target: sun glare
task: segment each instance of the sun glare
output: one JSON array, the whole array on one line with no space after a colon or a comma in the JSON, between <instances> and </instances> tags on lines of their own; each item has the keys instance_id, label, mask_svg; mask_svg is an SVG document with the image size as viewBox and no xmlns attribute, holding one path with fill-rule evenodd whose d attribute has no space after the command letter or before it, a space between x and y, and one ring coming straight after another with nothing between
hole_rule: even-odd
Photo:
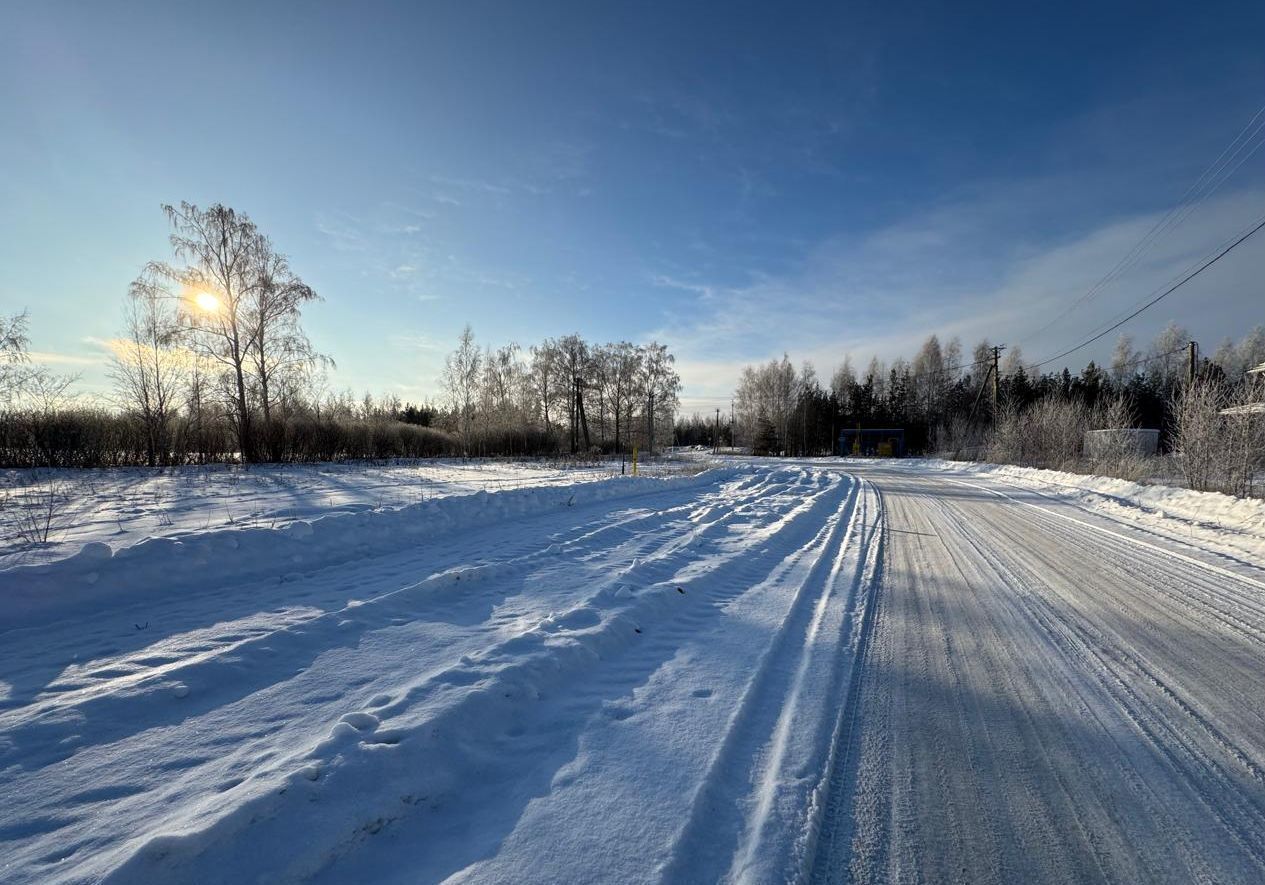
<instances>
[{"instance_id":1,"label":"sun glare","mask_svg":"<svg viewBox=\"0 0 1265 885\"><path fill-rule=\"evenodd\" d=\"M220 307L220 301L216 296L208 292L200 291L194 295L194 301L199 310L208 313L214 313L219 311Z\"/></svg>"}]
</instances>

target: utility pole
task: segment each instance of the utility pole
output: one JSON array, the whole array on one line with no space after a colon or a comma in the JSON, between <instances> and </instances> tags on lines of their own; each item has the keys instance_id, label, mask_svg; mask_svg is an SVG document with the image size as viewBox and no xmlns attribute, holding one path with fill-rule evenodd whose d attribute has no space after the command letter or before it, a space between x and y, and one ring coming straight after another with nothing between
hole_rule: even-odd
<instances>
[{"instance_id":1,"label":"utility pole","mask_svg":"<svg viewBox=\"0 0 1265 885\"><path fill-rule=\"evenodd\" d=\"M1198 347L1197 342L1191 340L1188 345L1188 383L1193 385L1196 379L1198 354Z\"/></svg>"},{"instance_id":2,"label":"utility pole","mask_svg":"<svg viewBox=\"0 0 1265 885\"><path fill-rule=\"evenodd\" d=\"M715 425L713 454L718 456L719 450L719 420L720 410L717 406L716 411Z\"/></svg>"},{"instance_id":3,"label":"utility pole","mask_svg":"<svg viewBox=\"0 0 1265 885\"><path fill-rule=\"evenodd\" d=\"M992 359L985 377L981 382L967 420L968 427L972 424L979 403L982 398L985 387L991 385L992 413L994 422L996 420L999 395L999 360L1001 350L1005 349L1004 345L992 347Z\"/></svg>"},{"instance_id":4,"label":"utility pole","mask_svg":"<svg viewBox=\"0 0 1265 885\"><path fill-rule=\"evenodd\" d=\"M999 345L992 348L993 354L992 361L991 374L992 386L991 390L992 402L992 409L994 421L998 412L999 390L999 368L1000 354L1004 346Z\"/></svg>"}]
</instances>

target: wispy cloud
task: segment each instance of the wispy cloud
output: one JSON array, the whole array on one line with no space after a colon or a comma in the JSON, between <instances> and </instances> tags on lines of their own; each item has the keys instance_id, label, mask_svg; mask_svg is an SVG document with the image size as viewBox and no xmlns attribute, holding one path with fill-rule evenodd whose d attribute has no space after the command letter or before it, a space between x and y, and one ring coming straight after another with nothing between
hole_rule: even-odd
<instances>
[{"instance_id":1,"label":"wispy cloud","mask_svg":"<svg viewBox=\"0 0 1265 885\"><path fill-rule=\"evenodd\" d=\"M667 274L651 274L650 279L652 285L661 288L675 289L692 293L706 299L714 297L717 291L715 286L683 280Z\"/></svg>"},{"instance_id":2,"label":"wispy cloud","mask_svg":"<svg viewBox=\"0 0 1265 885\"><path fill-rule=\"evenodd\" d=\"M961 338L968 345L985 336L996 342L1021 343L1028 359L1050 355L1083 338L1096 327L1124 313L1183 272L1259 212L1265 193L1247 189L1209 202L1096 297L1040 335L1030 335L1087 290L1150 229L1163 213L1148 213L1114 219L1060 238L1023 239L1007 233L990 197L954 203L861 237L837 236L820 243L792 274L754 274L737 286L664 274L651 275L651 284L697 294L679 307L668 302L657 337L670 343L690 368L688 392L714 392L724 376L735 382L740 364L778 357L786 344L795 348L792 359L811 359L825 375L850 351L855 358L910 356L928 334ZM1239 254L1127 330L1148 336L1172 316L1189 326L1194 334L1221 337L1219 324L1251 310L1265 272L1265 250L1241 249ZM1069 361L1076 366L1103 355L1089 348ZM1109 350L1113 341L1106 339L1100 349Z\"/></svg>"},{"instance_id":3,"label":"wispy cloud","mask_svg":"<svg viewBox=\"0 0 1265 885\"><path fill-rule=\"evenodd\" d=\"M633 118L625 123L625 128L640 128L653 134L670 139L682 139L703 135L714 135L737 120L737 115L717 102L682 90L664 88L652 93L644 91L633 96L639 112Z\"/></svg>"},{"instance_id":4,"label":"wispy cloud","mask_svg":"<svg viewBox=\"0 0 1265 885\"><path fill-rule=\"evenodd\" d=\"M474 178L458 178L440 175L433 175L429 178L433 183L443 186L470 192L500 195L507 195L512 192L509 187L486 180Z\"/></svg>"},{"instance_id":5,"label":"wispy cloud","mask_svg":"<svg viewBox=\"0 0 1265 885\"><path fill-rule=\"evenodd\" d=\"M49 366L90 367L97 367L109 363L109 356L103 353L99 354L77 354L42 351L29 351L28 356L32 363Z\"/></svg>"},{"instance_id":6,"label":"wispy cloud","mask_svg":"<svg viewBox=\"0 0 1265 885\"><path fill-rule=\"evenodd\" d=\"M444 346L423 333L415 332L401 332L392 335L388 338L388 342L392 347L405 350L436 351L442 351Z\"/></svg>"},{"instance_id":7,"label":"wispy cloud","mask_svg":"<svg viewBox=\"0 0 1265 885\"><path fill-rule=\"evenodd\" d=\"M363 252L366 248L365 236L361 222L356 218L344 212L333 211L318 213L316 220L316 228L326 236L334 249L346 252Z\"/></svg>"}]
</instances>

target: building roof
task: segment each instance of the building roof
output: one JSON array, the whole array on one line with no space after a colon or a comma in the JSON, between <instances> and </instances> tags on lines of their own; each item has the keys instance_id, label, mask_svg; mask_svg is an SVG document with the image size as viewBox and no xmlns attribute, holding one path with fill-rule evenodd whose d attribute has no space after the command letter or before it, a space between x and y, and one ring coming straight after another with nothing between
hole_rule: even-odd
<instances>
[{"instance_id":1,"label":"building roof","mask_svg":"<svg viewBox=\"0 0 1265 885\"><path fill-rule=\"evenodd\" d=\"M1265 414L1265 402L1255 402L1231 407L1221 410L1220 414L1229 416L1238 415Z\"/></svg>"}]
</instances>

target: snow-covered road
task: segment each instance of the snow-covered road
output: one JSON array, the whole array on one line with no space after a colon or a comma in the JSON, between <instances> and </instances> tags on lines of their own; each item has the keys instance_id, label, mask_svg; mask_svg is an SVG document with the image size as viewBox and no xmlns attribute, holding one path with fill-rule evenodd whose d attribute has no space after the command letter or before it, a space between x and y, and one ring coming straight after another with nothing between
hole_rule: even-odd
<instances>
[{"instance_id":1,"label":"snow-covered road","mask_svg":"<svg viewBox=\"0 0 1265 885\"><path fill-rule=\"evenodd\" d=\"M1265 863L1265 569L1174 529L1126 522L996 480L894 464L760 462L680 478L623 480L432 501L393 513L348 514L282 528L213 533L31 569L0 571L0 591L29 602L63 583L76 611L35 603L0 636L0 880L18 882L785 881L1261 881Z\"/></svg>"},{"instance_id":2,"label":"snow-covered road","mask_svg":"<svg viewBox=\"0 0 1265 885\"><path fill-rule=\"evenodd\" d=\"M1107 518L1021 488L878 467L861 470L882 492L889 544L873 633L843 748L814 870L817 881L1112 882L1261 882L1265 875L1265 572L1257 565L1220 556L1172 536Z\"/></svg>"}]
</instances>

